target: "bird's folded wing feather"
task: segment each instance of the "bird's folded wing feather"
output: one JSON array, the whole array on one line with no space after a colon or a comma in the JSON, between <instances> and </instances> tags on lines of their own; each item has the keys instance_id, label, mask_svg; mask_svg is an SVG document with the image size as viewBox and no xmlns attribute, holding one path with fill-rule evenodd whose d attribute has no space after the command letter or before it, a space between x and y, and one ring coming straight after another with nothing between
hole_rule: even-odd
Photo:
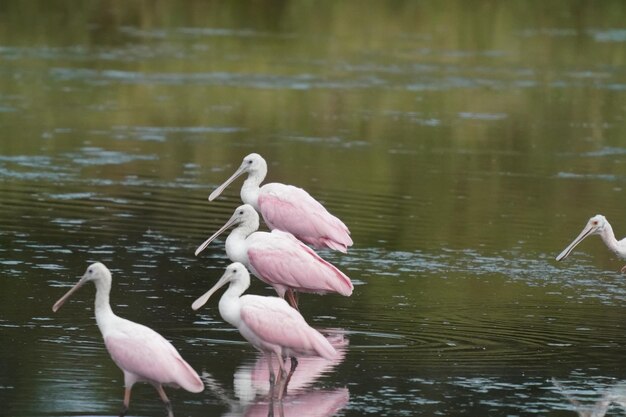
<instances>
[{"instance_id":1,"label":"bird's folded wing feather","mask_svg":"<svg viewBox=\"0 0 626 417\"><path fill-rule=\"evenodd\" d=\"M170 343L158 333L149 328L136 323L128 322L133 324L134 326L120 330L114 331L104 337L105 344L113 360L121 369L134 374L143 379L166 384L176 384L189 391L196 392L202 391L203 385L197 374Z\"/></svg>"},{"instance_id":2,"label":"bird's folded wing feather","mask_svg":"<svg viewBox=\"0 0 626 417\"><path fill-rule=\"evenodd\" d=\"M273 228L288 231L298 236L307 237L326 237L342 241L347 239L351 242L348 229L342 221L327 211L325 207L316 200L307 192L301 188L279 184L267 184L259 198L259 207L265 221Z\"/></svg>"},{"instance_id":3,"label":"bird's folded wing feather","mask_svg":"<svg viewBox=\"0 0 626 417\"><path fill-rule=\"evenodd\" d=\"M351 295L353 287L350 279L333 265L323 259L312 250L289 233L275 230L268 234L259 235L260 239L254 234L249 237L250 241L248 252L249 259L252 266L264 279L303 291L318 292L337 292L344 295Z\"/></svg>"},{"instance_id":4,"label":"bird's folded wing feather","mask_svg":"<svg viewBox=\"0 0 626 417\"><path fill-rule=\"evenodd\" d=\"M315 351L311 338L311 332L317 332L309 326L300 314L283 300L276 297L248 296L242 297L241 317L246 326L265 342L300 351Z\"/></svg>"}]
</instances>

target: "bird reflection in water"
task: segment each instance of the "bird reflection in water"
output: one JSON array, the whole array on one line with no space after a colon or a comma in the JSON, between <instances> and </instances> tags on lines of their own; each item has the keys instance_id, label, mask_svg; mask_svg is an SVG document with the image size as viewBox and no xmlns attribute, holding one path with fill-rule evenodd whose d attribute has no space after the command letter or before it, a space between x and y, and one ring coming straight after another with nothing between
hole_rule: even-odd
<instances>
[{"instance_id":1,"label":"bird reflection in water","mask_svg":"<svg viewBox=\"0 0 626 417\"><path fill-rule=\"evenodd\" d=\"M622 382L609 387L605 390L602 396L591 406L587 406L583 404L575 398L571 396L565 388L554 377L552 381L554 385L563 396L566 397L573 406L577 414L581 417L604 417L612 404L616 404L622 407L626 412L626 383Z\"/></svg>"},{"instance_id":2,"label":"bird reflection in water","mask_svg":"<svg viewBox=\"0 0 626 417\"><path fill-rule=\"evenodd\" d=\"M318 378L331 371L344 360L349 341L342 329L322 330L339 354L332 360L316 357L308 357L298 358L298 366L290 377L286 395L281 402L275 402L270 394L269 373L266 355L259 354L256 361L252 364L243 365L235 371L233 384L234 395L232 395L215 380L211 375L204 373L202 377L207 388L224 403L229 406L229 410L222 417L249 416L314 417L332 416L348 404L349 400L349 392L348 388L343 387L332 390L311 390L310 388Z\"/></svg>"}]
</instances>

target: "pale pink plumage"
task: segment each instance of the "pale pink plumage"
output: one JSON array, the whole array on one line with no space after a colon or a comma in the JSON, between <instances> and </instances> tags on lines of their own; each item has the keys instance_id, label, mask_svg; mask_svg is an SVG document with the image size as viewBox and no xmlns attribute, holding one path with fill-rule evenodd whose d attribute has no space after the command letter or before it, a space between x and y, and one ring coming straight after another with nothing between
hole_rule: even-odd
<instances>
[{"instance_id":1,"label":"pale pink plumage","mask_svg":"<svg viewBox=\"0 0 626 417\"><path fill-rule=\"evenodd\" d=\"M353 245L347 226L340 220L328 212L322 205L303 189L278 183L270 183L261 187L258 199L259 210L265 222L270 229L276 229L289 232L299 239L317 248L322 248L326 247L346 253L348 247Z\"/></svg>"},{"instance_id":2,"label":"pale pink plumage","mask_svg":"<svg viewBox=\"0 0 626 417\"><path fill-rule=\"evenodd\" d=\"M152 329L132 322L123 329L116 329L104 338L105 344L113 360L123 371L126 377L138 381L157 382L165 385L180 387L194 393L201 392L204 387L196 372L182 358L176 349L164 338Z\"/></svg>"},{"instance_id":3,"label":"pale pink plumage","mask_svg":"<svg viewBox=\"0 0 626 417\"><path fill-rule=\"evenodd\" d=\"M197 255L208 246L210 242L232 225L238 225L231 232L226 240L226 253L233 262L240 262L247 266L254 275L275 288L280 297L284 297L288 290L300 292L319 293L336 292L345 296L351 296L353 289L353 285L348 277L333 265L323 259L310 248L302 243L289 233L278 230L270 232L258 232L259 222L259 216L252 206L245 204L238 207L226 224L199 246L195 253Z\"/></svg>"},{"instance_id":4,"label":"pale pink plumage","mask_svg":"<svg viewBox=\"0 0 626 417\"><path fill-rule=\"evenodd\" d=\"M283 299L275 297L267 297L255 295L245 295L240 297L240 314L241 322L238 327L244 337L260 350L265 352L270 351L283 357L298 356L318 356L329 360L334 359L337 353L328 340L317 331L309 326L299 312L290 306Z\"/></svg>"},{"instance_id":5,"label":"pale pink plumage","mask_svg":"<svg viewBox=\"0 0 626 417\"><path fill-rule=\"evenodd\" d=\"M289 381L289 386L291 391L303 391L310 387L315 381L325 374L329 373L344 360L349 341L345 334L340 330L334 329L327 339L337 352L336 356L330 360L315 356L299 358L297 370L294 372ZM236 393L239 398L250 401L258 395L266 395L269 391L269 364L265 355L260 355L253 365L245 365L239 368L235 374L234 379L234 384ZM274 366L275 373L280 370Z\"/></svg>"},{"instance_id":6,"label":"pale pink plumage","mask_svg":"<svg viewBox=\"0 0 626 417\"><path fill-rule=\"evenodd\" d=\"M257 232L250 235L246 240L248 262L254 274L275 288L280 297L284 297L286 290L291 289L299 292L320 293L335 292L345 296L350 296L353 290L353 286L349 278L333 265L323 259L312 250L289 234L275 229L272 233L262 232Z\"/></svg>"},{"instance_id":7,"label":"pale pink plumage","mask_svg":"<svg viewBox=\"0 0 626 417\"><path fill-rule=\"evenodd\" d=\"M208 196L210 201L216 198L231 182L244 173L248 173L248 177L244 182L241 192L241 198L244 203L249 204L259 211L269 228L281 230L291 233L297 238L317 248L329 248L344 252L353 244L349 230L343 222L329 212L307 192L300 188L279 183L271 183L260 186L267 173L267 165L265 161L260 155L254 153L246 156L236 172Z\"/></svg>"},{"instance_id":8,"label":"pale pink plumage","mask_svg":"<svg viewBox=\"0 0 626 417\"><path fill-rule=\"evenodd\" d=\"M267 355L270 375L270 385L274 390L274 370L272 364L272 357L277 357L281 371L282 384L279 388L278 397L280 399L286 389L287 375L285 359L292 356L319 356L330 360L335 358L338 354L330 342L317 331L309 326L299 312L293 308L283 299L276 297L267 297L255 295L242 295L250 284L249 273L243 264L236 262L227 267L225 272L218 282L208 291L192 304L192 308L196 310L203 306L214 293L224 285L229 284L228 288L222 296L219 303L219 310L223 319L237 328L243 337L250 342L253 346Z\"/></svg>"},{"instance_id":9,"label":"pale pink plumage","mask_svg":"<svg viewBox=\"0 0 626 417\"><path fill-rule=\"evenodd\" d=\"M95 309L96 320L107 348L113 360L124 373L125 385L125 393L122 414L123 416L129 407L132 386L139 381L148 382L155 386L159 395L164 402L169 416L173 416L170 403L161 385L170 385L183 388L191 392L198 393L204 389L204 385L197 374L182 358L175 348L168 341L155 331L143 325L122 318L114 314L109 303L109 296L112 279L110 271L102 264L98 262L89 266L87 270L78 283L54 304L52 311L56 312L74 292L87 282L92 281L96 286Z\"/></svg>"}]
</instances>

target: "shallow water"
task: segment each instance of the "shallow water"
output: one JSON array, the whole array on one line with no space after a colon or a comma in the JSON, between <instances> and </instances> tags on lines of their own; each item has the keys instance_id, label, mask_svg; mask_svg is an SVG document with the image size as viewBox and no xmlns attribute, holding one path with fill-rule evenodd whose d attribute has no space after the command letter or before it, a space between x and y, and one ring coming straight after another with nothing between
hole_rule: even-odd
<instances>
[{"instance_id":1,"label":"shallow water","mask_svg":"<svg viewBox=\"0 0 626 417\"><path fill-rule=\"evenodd\" d=\"M356 287L352 297L302 295L303 316L338 344L343 355L334 363L302 362L281 411L285 416L364 415L572 415L596 407L596 415L624 413L626 284L618 269L623 265L593 236L559 264L554 259L594 214L603 213L622 236L626 98L626 10L621 2L555 2L530 6L525 2L370 2L312 3L296 1L246 2L86 2L3 2L0 6L0 303L0 399L4 414L13 416L114 415L121 405L123 377L106 352L93 317L93 288L83 288L55 315L50 308L92 261L103 261L113 272L112 304L117 314L147 325L165 335L203 376L208 387L201 395L168 389L176 415L268 415L264 369L255 351L218 315L216 299L196 313L190 303L216 281L227 264L221 237L196 259L194 249L227 220L239 201L239 180L213 203L206 196L235 170L246 153L259 151L269 162L268 180L303 186L350 226L355 245L347 254L319 252L351 277ZM160 415L165 413L152 387L136 385L131 404L131 415ZM272 295L258 280L249 292Z\"/></svg>"}]
</instances>

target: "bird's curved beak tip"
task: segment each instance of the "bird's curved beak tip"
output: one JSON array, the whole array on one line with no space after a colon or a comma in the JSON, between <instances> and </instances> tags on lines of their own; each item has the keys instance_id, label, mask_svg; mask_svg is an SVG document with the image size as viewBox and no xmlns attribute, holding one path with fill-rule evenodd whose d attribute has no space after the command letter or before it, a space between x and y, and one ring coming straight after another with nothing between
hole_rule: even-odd
<instances>
[{"instance_id":1,"label":"bird's curved beak tip","mask_svg":"<svg viewBox=\"0 0 626 417\"><path fill-rule=\"evenodd\" d=\"M192 310L196 311L200 309L200 308L204 306L208 300L209 299L204 300L205 296L204 295L200 297L200 298L193 302L193 303L191 306Z\"/></svg>"}]
</instances>

